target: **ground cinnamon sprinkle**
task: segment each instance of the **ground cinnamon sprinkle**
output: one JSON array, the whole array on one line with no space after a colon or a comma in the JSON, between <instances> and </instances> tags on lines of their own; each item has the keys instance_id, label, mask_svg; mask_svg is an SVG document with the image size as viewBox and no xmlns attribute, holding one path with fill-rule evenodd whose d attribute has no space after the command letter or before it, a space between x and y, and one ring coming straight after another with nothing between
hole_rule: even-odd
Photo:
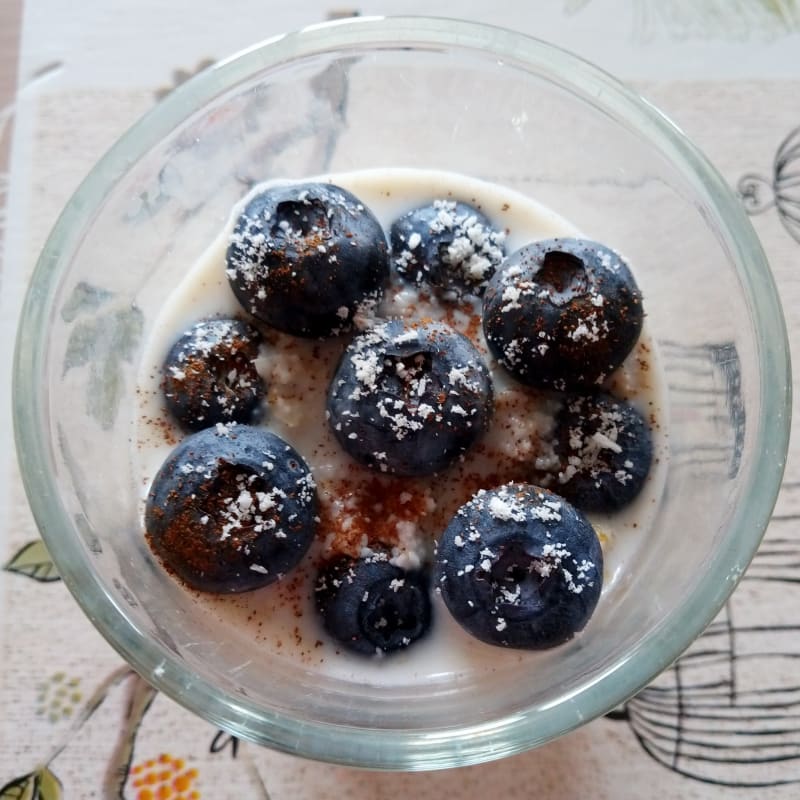
<instances>
[{"instance_id":1,"label":"ground cinnamon sprinkle","mask_svg":"<svg viewBox=\"0 0 800 800\"><path fill-rule=\"evenodd\" d=\"M306 663L331 657L333 650L314 624L314 580L321 562L337 554L362 556L364 547L393 550L392 557L403 568L413 568L414 557L424 565L430 558L435 542L459 508L480 490L488 490L509 482L527 483L548 475L553 466L538 466L551 458L549 418L557 411L547 394L507 381L502 370L492 371L495 382L494 415L491 430L462 457L440 473L423 478L405 478L376 473L342 457L324 418L326 390L337 361L350 338L340 337L320 342L292 336L256 323L263 337L257 369L267 384L264 425L282 435L307 459L316 476L319 497L317 539L306 562L271 586L268 593L219 597L214 602L240 613L257 641L269 641L270 647L294 651ZM471 340L484 356L488 351L483 338L480 301L451 303L395 280L387 289L385 304L376 311L407 320L412 328L445 323ZM618 377L612 380L623 398L638 391L654 362L650 349L642 340L629 363L635 370L632 378ZM176 444L175 428L167 421L145 419L146 438ZM187 559L209 559L201 569L211 568L212 551L203 542L182 537ZM244 527L230 532L231 551L221 559L234 562L243 548ZM374 309L365 311L355 326L368 328L376 323ZM178 519L174 532L178 537L191 522L187 508L186 519ZM212 489L233 497L235 484ZM210 508L209 517L223 517L225 506ZM658 425L658 411L652 408L649 415L652 428ZM449 397L441 389L435 400L443 406ZM287 281L294 276L284 270L281 277ZM146 449L149 443L141 439L139 448ZM308 288L298 281L297 290Z\"/></svg>"},{"instance_id":2,"label":"ground cinnamon sprinkle","mask_svg":"<svg viewBox=\"0 0 800 800\"><path fill-rule=\"evenodd\" d=\"M337 480L321 484L318 488L322 497L335 498L334 502L323 502L319 530L333 552L358 556L365 541L369 541L370 545L380 543L388 547L400 545L401 534L397 523L407 522L418 523L431 512L431 495L419 489L417 480L379 476L366 478Z\"/></svg>"},{"instance_id":3,"label":"ground cinnamon sprinkle","mask_svg":"<svg viewBox=\"0 0 800 800\"><path fill-rule=\"evenodd\" d=\"M181 496L179 491L171 493L170 500L173 505L169 523L159 537L148 536L152 547L188 566L194 574L214 574L228 563L236 563L242 559L242 551L256 541L259 536L252 526L240 526L226 538L219 536L219 519L223 518L225 504L240 491L236 481L243 469L221 462L216 475L202 483L196 496ZM198 520L202 514L209 515L208 525L198 526ZM164 512L156 508L153 513L161 517Z\"/></svg>"}]
</instances>

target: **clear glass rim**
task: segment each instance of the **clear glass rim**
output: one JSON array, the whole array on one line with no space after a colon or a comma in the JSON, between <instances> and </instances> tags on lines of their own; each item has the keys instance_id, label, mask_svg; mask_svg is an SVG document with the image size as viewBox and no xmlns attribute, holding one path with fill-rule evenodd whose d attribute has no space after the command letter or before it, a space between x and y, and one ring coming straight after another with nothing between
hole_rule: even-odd
<instances>
[{"instance_id":1,"label":"clear glass rim","mask_svg":"<svg viewBox=\"0 0 800 800\"><path fill-rule=\"evenodd\" d=\"M317 25L264 41L210 68L177 89L133 126L95 166L63 210L40 256L22 310L15 351L13 374L13 411L17 451L22 477L35 520L64 582L93 623L117 651L153 686L200 716L238 736L288 753L346 765L385 769L432 769L490 761L540 745L620 705L671 664L719 612L755 553L766 528L779 490L788 446L791 408L791 375L787 334L777 291L760 243L743 209L716 170L675 125L660 112L609 75L569 53L525 35L477 23L427 17L354 18ZM711 220L737 268L751 308L762 370L760 384L761 409L755 436L762 447L746 480L744 495L754 502L742 503L732 513L730 533L709 564L708 575L723 576L702 583L627 655L572 695L550 706L520 712L481 725L431 730L366 729L311 722L248 707L243 696L223 692L187 669L142 634L105 590L82 551L59 494L41 421L46 418L47 398L40 388L48 343L43 335L61 270L79 242L81 232L122 174L177 125L223 90L254 73L314 53L380 45L458 47L506 59L592 97L616 117L636 127L671 161L711 213Z\"/></svg>"}]
</instances>

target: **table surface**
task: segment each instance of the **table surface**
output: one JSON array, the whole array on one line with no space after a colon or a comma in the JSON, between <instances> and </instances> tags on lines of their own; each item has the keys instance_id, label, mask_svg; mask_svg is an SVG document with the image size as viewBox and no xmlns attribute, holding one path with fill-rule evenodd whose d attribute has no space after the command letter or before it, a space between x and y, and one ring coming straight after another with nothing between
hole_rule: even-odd
<instances>
[{"instance_id":1,"label":"table surface","mask_svg":"<svg viewBox=\"0 0 800 800\"><path fill-rule=\"evenodd\" d=\"M143 111L200 67L268 36L339 16L399 14L453 15L452 5L434 0L279 3L269 0L239 0L234 4L106 0L69 4L54 0L1 0L0 5L0 342L1 387L0 429L0 788L0 798L38 797L205 798L393 798L410 791L422 800L443 795L477 799L491 792L507 798L643 798L695 798L800 796L800 683L796 666L800 651L800 627L789 624L800 599L798 443L793 436L784 485L761 552L714 626L730 625L746 616L760 620L726 657L753 665L759 681L710 717L732 732L715 754L700 746L704 713L689 695L678 700L672 723L653 729L642 725L657 689L646 690L616 713L535 751L491 764L422 775L368 773L304 761L239 742L157 694L129 670L82 615L46 557L26 503L15 462L10 407L11 350L22 297L36 256L59 210L96 159ZM634 86L669 114L708 155L734 189L745 175L758 175L769 193L777 153L790 135L800 159L800 0L544 0L524 5L513 0L461 0L458 16L522 30L581 54ZM752 219L772 265L785 308L792 346L800 336L799 221L785 201L767 196ZM780 581L760 581L761 567L783 557ZM686 673L705 644L702 638L679 662Z\"/></svg>"}]
</instances>

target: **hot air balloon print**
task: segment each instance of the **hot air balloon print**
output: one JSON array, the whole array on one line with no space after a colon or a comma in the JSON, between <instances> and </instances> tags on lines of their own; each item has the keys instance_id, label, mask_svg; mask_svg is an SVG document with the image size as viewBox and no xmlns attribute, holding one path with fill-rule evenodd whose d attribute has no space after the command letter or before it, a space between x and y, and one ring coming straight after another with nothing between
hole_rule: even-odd
<instances>
[{"instance_id":1,"label":"hot air balloon print","mask_svg":"<svg viewBox=\"0 0 800 800\"><path fill-rule=\"evenodd\" d=\"M644 751L670 770L708 784L755 788L800 783L800 630L795 611L800 605L800 515L792 513L773 516L766 538L744 578L720 614L680 659L621 709L608 716L626 721ZM800 504L800 484L784 483L783 494Z\"/></svg>"},{"instance_id":2,"label":"hot air balloon print","mask_svg":"<svg viewBox=\"0 0 800 800\"><path fill-rule=\"evenodd\" d=\"M785 481L766 535L755 558L721 613L675 664L608 718L625 721L646 754L677 774L710 784L751 788L800 783L800 626L796 611L800 606L800 482ZM676 486L681 480L718 475L721 480L734 479L739 471L747 424L742 394L741 361L734 341L693 345L675 341L659 341L671 398L681 412L674 425L669 464ZM787 139L777 163L785 180L787 152L800 148L800 129L793 139Z\"/></svg>"},{"instance_id":3,"label":"hot air balloon print","mask_svg":"<svg viewBox=\"0 0 800 800\"><path fill-rule=\"evenodd\" d=\"M800 126L792 131L781 143L776 153L773 164L773 174L769 177L749 173L741 177L737 185L738 193L748 214L753 215L763 213L774 206L782 223L791 237L800 243Z\"/></svg>"}]
</instances>

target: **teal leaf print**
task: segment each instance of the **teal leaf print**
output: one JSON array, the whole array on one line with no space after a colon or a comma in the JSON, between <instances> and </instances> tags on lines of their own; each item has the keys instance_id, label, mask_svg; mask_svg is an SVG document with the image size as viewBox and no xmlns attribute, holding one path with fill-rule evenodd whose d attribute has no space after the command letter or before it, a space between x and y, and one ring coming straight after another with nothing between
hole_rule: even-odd
<instances>
[{"instance_id":1,"label":"teal leaf print","mask_svg":"<svg viewBox=\"0 0 800 800\"><path fill-rule=\"evenodd\" d=\"M111 292L84 282L79 282L74 289L69 298L64 304L61 310L61 318L68 323L72 322L82 313L93 311L100 307L113 296Z\"/></svg>"},{"instance_id":2,"label":"teal leaf print","mask_svg":"<svg viewBox=\"0 0 800 800\"><path fill-rule=\"evenodd\" d=\"M88 550L94 555L100 555L103 551L102 544L89 523L85 515L81 513L76 513L73 518L75 525L81 536Z\"/></svg>"},{"instance_id":3,"label":"teal leaf print","mask_svg":"<svg viewBox=\"0 0 800 800\"><path fill-rule=\"evenodd\" d=\"M591 0L565 0L565 12L568 14L574 14L579 12L591 2Z\"/></svg>"},{"instance_id":4,"label":"teal leaf print","mask_svg":"<svg viewBox=\"0 0 800 800\"><path fill-rule=\"evenodd\" d=\"M117 409L124 393L124 383L115 359L109 355L91 365L87 387L86 408L88 415L98 421L104 430L110 430L113 425Z\"/></svg>"},{"instance_id":5,"label":"teal leaf print","mask_svg":"<svg viewBox=\"0 0 800 800\"><path fill-rule=\"evenodd\" d=\"M122 360L131 362L143 330L144 320L142 312L134 305L103 313L93 318L77 322L72 329L67 345L63 368L65 374L71 369L88 365L90 371L87 386L86 409L89 416L99 422L103 430L109 430L113 425L119 405L125 390L124 380L120 365Z\"/></svg>"},{"instance_id":6,"label":"teal leaf print","mask_svg":"<svg viewBox=\"0 0 800 800\"><path fill-rule=\"evenodd\" d=\"M93 349L100 333L100 327L97 320L78 322L72 330L68 342L65 356L63 373L65 374L69 369L84 366L91 360Z\"/></svg>"},{"instance_id":7,"label":"teal leaf print","mask_svg":"<svg viewBox=\"0 0 800 800\"><path fill-rule=\"evenodd\" d=\"M42 540L35 540L22 547L3 568L6 571L23 575L42 583L59 581L60 577L45 545Z\"/></svg>"},{"instance_id":8,"label":"teal leaf print","mask_svg":"<svg viewBox=\"0 0 800 800\"><path fill-rule=\"evenodd\" d=\"M61 782L49 768L43 766L42 768L21 777L13 780L0 789L0 800L61 800L63 795Z\"/></svg>"}]
</instances>

